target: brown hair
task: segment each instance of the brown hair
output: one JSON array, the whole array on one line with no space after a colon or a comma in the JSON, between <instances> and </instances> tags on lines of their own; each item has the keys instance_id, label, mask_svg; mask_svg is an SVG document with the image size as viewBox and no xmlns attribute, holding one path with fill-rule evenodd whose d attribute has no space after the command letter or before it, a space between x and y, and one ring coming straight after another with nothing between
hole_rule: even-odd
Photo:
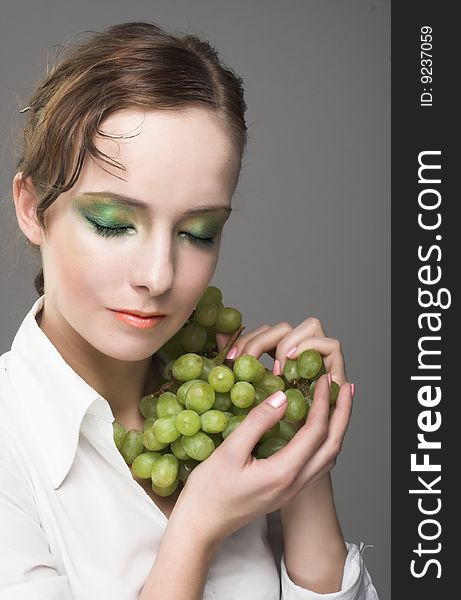
<instances>
[{"instance_id":1,"label":"brown hair","mask_svg":"<svg viewBox=\"0 0 461 600\"><path fill-rule=\"evenodd\" d=\"M206 107L221 119L242 159L247 141L247 129L244 117L246 107L241 78L221 61L216 50L209 43L193 35L174 36L152 22L128 22L111 26L87 40L67 47L66 51L48 74L39 81L31 97L23 132L23 148L17 166L24 180L31 176L38 198L36 215L41 224L45 229L45 212L60 194L68 190L76 183L87 155L126 171L125 167L98 150L93 141L96 134L111 138L98 129L102 121L114 112L130 107L165 110L182 110L192 107ZM33 280L39 296L44 293L43 268Z\"/></svg>"}]
</instances>

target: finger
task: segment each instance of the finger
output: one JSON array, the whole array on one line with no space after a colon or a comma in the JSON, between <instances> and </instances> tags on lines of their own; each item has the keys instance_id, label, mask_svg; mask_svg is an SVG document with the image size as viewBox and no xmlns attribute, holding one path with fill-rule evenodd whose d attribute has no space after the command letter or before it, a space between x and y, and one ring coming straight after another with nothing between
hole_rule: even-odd
<instances>
[{"instance_id":1,"label":"finger","mask_svg":"<svg viewBox=\"0 0 461 600\"><path fill-rule=\"evenodd\" d=\"M244 420L226 438L219 447L221 452L225 451L242 466L246 464L251 457L252 451L264 433L282 419L287 406L287 397L283 392L277 391L251 410L246 416Z\"/></svg>"},{"instance_id":2,"label":"finger","mask_svg":"<svg viewBox=\"0 0 461 600\"><path fill-rule=\"evenodd\" d=\"M300 471L297 477L292 483L292 487L296 490L295 494L299 491L307 484L311 484L333 469L336 464L337 457L342 449L342 445L350 419L352 408L353 393L351 393L351 384L347 383L341 387L335 408L330 419L329 432L326 439L314 454Z\"/></svg>"},{"instance_id":3,"label":"finger","mask_svg":"<svg viewBox=\"0 0 461 600\"><path fill-rule=\"evenodd\" d=\"M270 325L265 324L243 335L240 335L234 343L233 347L237 348L237 353L234 359L227 359L230 360L235 360L241 353L240 348L244 345L245 341L242 342L242 340L250 339L256 335L260 332L270 328ZM232 335L233 334L227 334L217 333L216 336L217 340L224 340L220 349L218 345L218 348L220 352Z\"/></svg>"},{"instance_id":4,"label":"finger","mask_svg":"<svg viewBox=\"0 0 461 600\"><path fill-rule=\"evenodd\" d=\"M323 443L328 435L329 427L329 406L330 388L328 384L328 377L325 373L319 380L315 388L313 402L308 414L306 422L297 432L287 445L280 450L275 454L265 460L269 469L274 469L278 472L282 469L288 469L297 475L308 461L311 459L317 450Z\"/></svg>"},{"instance_id":5,"label":"finger","mask_svg":"<svg viewBox=\"0 0 461 600\"><path fill-rule=\"evenodd\" d=\"M265 324L243 335L240 335L232 346L238 348L241 343L240 340L250 338L257 334L260 331L271 328L266 324ZM219 352L223 349L231 337L232 337L233 333L226 333L216 332L216 339L218 351ZM239 355L237 353L236 357Z\"/></svg>"},{"instance_id":6,"label":"finger","mask_svg":"<svg viewBox=\"0 0 461 600\"><path fill-rule=\"evenodd\" d=\"M337 457L341 451L344 439L350 419L352 411L353 396L350 383L346 383L341 386L336 403L335 408L330 418L328 435L311 460L306 463L299 473L299 483L302 486L311 481L313 476L320 472L324 472L330 466L335 464Z\"/></svg>"},{"instance_id":7,"label":"finger","mask_svg":"<svg viewBox=\"0 0 461 600\"><path fill-rule=\"evenodd\" d=\"M320 320L315 317L309 317L303 321L293 329L289 336L287 336L277 348L276 356L273 357L279 360L282 370L285 364L287 352L291 352L289 358L294 359L298 357L302 350L300 350L300 346L305 338L312 337L326 337L326 333Z\"/></svg>"},{"instance_id":8,"label":"finger","mask_svg":"<svg viewBox=\"0 0 461 600\"><path fill-rule=\"evenodd\" d=\"M258 358L265 352L269 353L269 351L275 349L281 340L292 331L292 326L286 322L282 322L270 327L262 330L251 336L243 336L242 339L239 338L236 345L238 349L238 352L234 359L243 354L249 354Z\"/></svg>"},{"instance_id":9,"label":"finger","mask_svg":"<svg viewBox=\"0 0 461 600\"><path fill-rule=\"evenodd\" d=\"M296 360L304 350L309 349L317 350L322 356L326 372L331 374L334 381L341 385L348 380L345 369L343 352L340 342L336 339L332 338L311 336L312 337L304 337L298 345L298 349L294 355L290 356L290 360ZM280 355L281 370L282 374L286 361L286 355L282 367L282 356ZM280 351L278 347L277 354ZM283 344L286 344L284 339Z\"/></svg>"}]
</instances>

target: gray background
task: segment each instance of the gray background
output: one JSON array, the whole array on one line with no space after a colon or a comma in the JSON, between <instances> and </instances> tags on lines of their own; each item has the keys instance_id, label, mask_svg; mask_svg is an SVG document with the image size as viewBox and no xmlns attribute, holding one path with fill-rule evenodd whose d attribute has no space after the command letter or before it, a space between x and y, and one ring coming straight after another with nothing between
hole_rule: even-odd
<instances>
[{"instance_id":1,"label":"gray background","mask_svg":"<svg viewBox=\"0 0 461 600\"><path fill-rule=\"evenodd\" d=\"M224 291L224 303L241 309L248 331L263 323L274 324L283 320L295 326L309 316L319 316L328 335L342 341L348 376L356 385L353 415L342 451L333 473L336 502L346 540L375 544L363 554L381 600L390 598L390 8L389 2L356 0L227 1L184 0L119 2L112 0L65 2L59 0L3 2L0 32L0 148L0 274L1 294L0 353L8 350L17 329L36 296L32 280L39 266L27 252L14 215L11 187L18 148L15 142L23 117L16 112L26 104L37 79L46 70L47 54L55 56L54 44L62 44L83 30L100 30L116 22L151 20L175 33L195 33L215 44L223 59L243 77L248 108L249 143L239 185L234 198L234 211L224 231L219 262L213 281Z\"/></svg>"}]
</instances>

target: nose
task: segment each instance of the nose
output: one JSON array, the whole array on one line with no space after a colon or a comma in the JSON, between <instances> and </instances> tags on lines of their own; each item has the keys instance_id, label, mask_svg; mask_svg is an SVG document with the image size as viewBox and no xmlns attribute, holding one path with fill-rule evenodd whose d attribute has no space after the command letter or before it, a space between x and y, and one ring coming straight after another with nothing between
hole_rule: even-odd
<instances>
[{"instance_id":1,"label":"nose","mask_svg":"<svg viewBox=\"0 0 461 600\"><path fill-rule=\"evenodd\" d=\"M153 231L151 236L142 244L135 258L132 273L132 285L136 287L142 287L147 288L151 296L158 296L165 292L172 287L174 279L174 247L170 231L165 227L160 230Z\"/></svg>"}]
</instances>

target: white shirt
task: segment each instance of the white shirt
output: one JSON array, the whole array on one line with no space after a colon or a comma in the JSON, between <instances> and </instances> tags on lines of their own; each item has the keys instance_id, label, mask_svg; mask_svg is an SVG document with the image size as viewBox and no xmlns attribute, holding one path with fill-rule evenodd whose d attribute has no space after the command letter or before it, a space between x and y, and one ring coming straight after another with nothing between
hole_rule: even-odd
<instances>
[{"instance_id":1,"label":"white shirt","mask_svg":"<svg viewBox=\"0 0 461 600\"><path fill-rule=\"evenodd\" d=\"M24 319L10 348L0 359L0 600L137 600L153 563L168 519L132 476L129 468L113 442L113 414L109 404L68 365L34 319L43 306L43 295L33 305ZM235 533L223 542L216 553L208 571L203 600L308 600L321 599L354 600L377 600L377 594L362 560L362 548L349 543L341 591L323 595L299 587L289 579L282 554L279 572L267 538L267 521L265 515Z\"/></svg>"}]
</instances>

